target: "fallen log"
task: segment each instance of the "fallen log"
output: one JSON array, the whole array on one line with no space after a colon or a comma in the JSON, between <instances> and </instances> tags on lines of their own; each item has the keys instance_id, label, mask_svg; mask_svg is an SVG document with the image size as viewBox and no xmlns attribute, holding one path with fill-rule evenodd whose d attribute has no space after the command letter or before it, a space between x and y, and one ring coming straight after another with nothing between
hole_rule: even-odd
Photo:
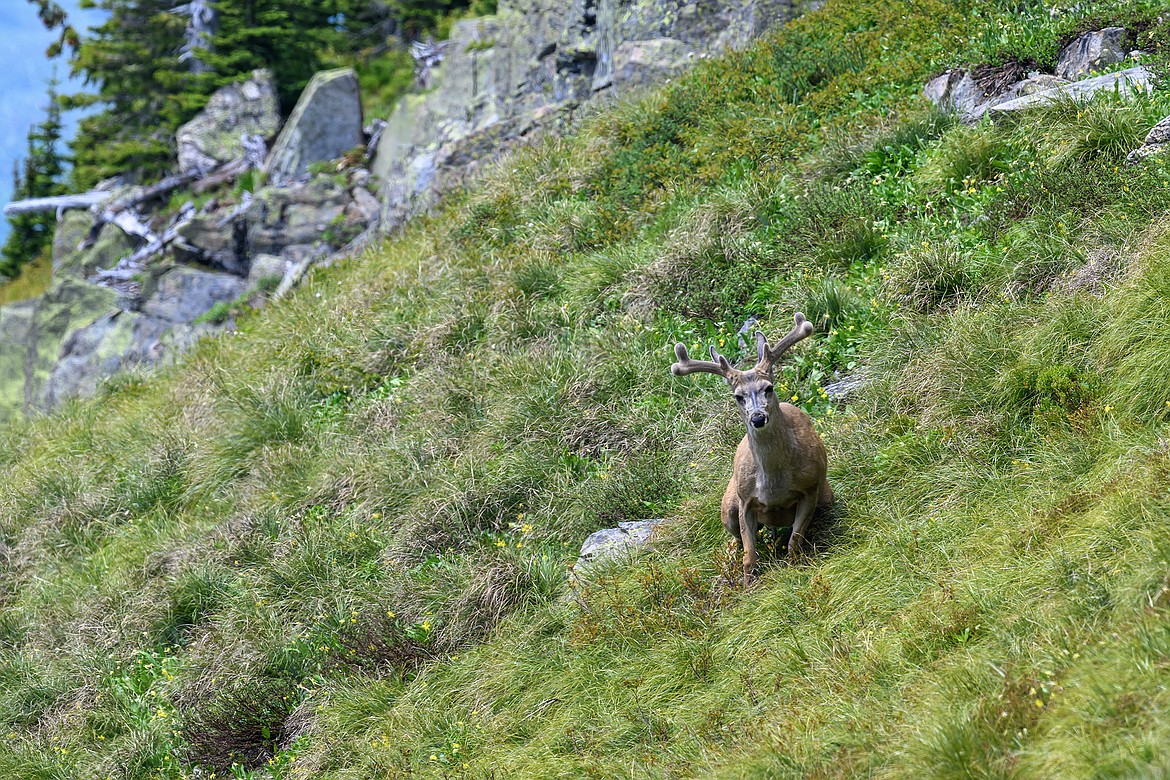
<instances>
[{"instance_id":1,"label":"fallen log","mask_svg":"<svg viewBox=\"0 0 1170 780\"><path fill-rule=\"evenodd\" d=\"M117 213L151 200L168 194L172 191L195 181L199 178L199 173L179 174L167 177L152 185L138 189L110 204L107 210L112 213Z\"/></svg>"},{"instance_id":2,"label":"fallen log","mask_svg":"<svg viewBox=\"0 0 1170 780\"><path fill-rule=\"evenodd\" d=\"M47 211L62 211L72 209L87 209L109 198L109 192L92 191L84 193L32 199L12 202L5 205L3 212L6 216Z\"/></svg>"}]
</instances>

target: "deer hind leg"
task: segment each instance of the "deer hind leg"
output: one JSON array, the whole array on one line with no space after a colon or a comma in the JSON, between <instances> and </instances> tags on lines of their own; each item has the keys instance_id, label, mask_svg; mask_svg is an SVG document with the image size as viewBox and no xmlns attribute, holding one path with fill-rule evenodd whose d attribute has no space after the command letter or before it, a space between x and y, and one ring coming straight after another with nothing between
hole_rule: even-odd
<instances>
[{"instance_id":1,"label":"deer hind leg","mask_svg":"<svg viewBox=\"0 0 1170 780\"><path fill-rule=\"evenodd\" d=\"M755 569L758 559L756 548L756 538L758 523L755 510L741 502L739 506L739 519L740 523L739 534L743 548L744 586L750 585L755 580Z\"/></svg>"},{"instance_id":2,"label":"deer hind leg","mask_svg":"<svg viewBox=\"0 0 1170 780\"><path fill-rule=\"evenodd\" d=\"M805 532L808 524L818 503L819 492L804 495L798 502L796 507L792 530L788 546L788 553L790 557L794 557L800 553L805 543Z\"/></svg>"}]
</instances>

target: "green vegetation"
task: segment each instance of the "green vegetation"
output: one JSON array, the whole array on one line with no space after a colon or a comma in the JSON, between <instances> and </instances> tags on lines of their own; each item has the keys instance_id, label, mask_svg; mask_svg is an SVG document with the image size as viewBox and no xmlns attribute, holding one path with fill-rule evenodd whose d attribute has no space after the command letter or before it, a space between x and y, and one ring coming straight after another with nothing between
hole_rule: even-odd
<instances>
[{"instance_id":1,"label":"green vegetation","mask_svg":"<svg viewBox=\"0 0 1170 780\"><path fill-rule=\"evenodd\" d=\"M475 193L381 247L313 274L298 291L153 379L124 373L97 399L7 430L0 461L0 774L11 778L72 777L245 777L1146 777L1170 772L1170 546L1168 540L1170 301L1170 159L1123 166L1125 146L1170 109L1166 92L1052 108L968 129L926 110L920 84L947 65L1014 58L1048 63L1068 35L1114 22L1133 27L1163 76L1170 38L1164 3L1118 0L1054 19L1040 2L832 2L743 53L703 64L664 90L594 117L577 134L516 153ZM814 417L827 444L839 511L815 531L816 553L795 563L767 554L760 583L737 587L717 509L741 427L718 381L670 376L672 342L735 352L735 331L749 314L775 334L800 307L820 326L777 380ZM574 596L566 577L582 537L597 528L648 516L674 519L653 552L589 575ZM861 373L870 383L849 405L831 400L822 388L835 375Z\"/></svg>"},{"instance_id":2,"label":"green vegetation","mask_svg":"<svg viewBox=\"0 0 1170 780\"><path fill-rule=\"evenodd\" d=\"M62 129L61 110L54 80L49 86L45 118L30 129L27 141L27 156L15 164L13 174L14 182L12 200L20 200L58 195L64 192L61 180L65 171L66 162L59 150ZM50 249L56 217L53 212L14 215L6 218L10 225L10 232L0 251L0 281L18 276L25 263L40 256L44 259Z\"/></svg>"},{"instance_id":3,"label":"green vegetation","mask_svg":"<svg viewBox=\"0 0 1170 780\"><path fill-rule=\"evenodd\" d=\"M12 303L31 299L41 294L49 288L52 277L52 261L48 252L43 252L31 261L22 265L19 273L9 281L0 282L0 306Z\"/></svg>"},{"instance_id":4,"label":"green vegetation","mask_svg":"<svg viewBox=\"0 0 1170 780\"><path fill-rule=\"evenodd\" d=\"M414 60L406 48L392 48L380 56L359 60L355 65L361 91L364 115L367 119L388 118L402 95L406 94L415 81L415 71Z\"/></svg>"}]
</instances>

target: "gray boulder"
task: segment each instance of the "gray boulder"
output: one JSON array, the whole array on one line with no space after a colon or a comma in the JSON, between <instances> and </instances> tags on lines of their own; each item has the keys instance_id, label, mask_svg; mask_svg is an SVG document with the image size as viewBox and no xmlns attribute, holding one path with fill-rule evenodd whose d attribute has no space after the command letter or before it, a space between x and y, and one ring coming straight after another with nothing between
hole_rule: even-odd
<instances>
[{"instance_id":1,"label":"gray boulder","mask_svg":"<svg viewBox=\"0 0 1170 780\"><path fill-rule=\"evenodd\" d=\"M670 521L660 518L644 520L620 522L617 528L609 528L600 530L587 537L583 544L573 569L574 577L578 578L592 568L603 562L617 559L635 553L649 544L655 532Z\"/></svg>"},{"instance_id":2,"label":"gray boulder","mask_svg":"<svg viewBox=\"0 0 1170 780\"><path fill-rule=\"evenodd\" d=\"M278 255L287 247L293 245L312 245L323 241L323 236L333 221L343 214L351 198L343 185L329 177L319 176L307 182L286 187L267 187L257 193L247 217L250 252Z\"/></svg>"},{"instance_id":3,"label":"gray boulder","mask_svg":"<svg viewBox=\"0 0 1170 780\"><path fill-rule=\"evenodd\" d=\"M354 147L364 145L362 110L357 76L351 68L345 68L317 73L304 91L274 145L266 163L266 170L270 181L276 184L286 184L305 176L311 163L335 159Z\"/></svg>"},{"instance_id":4,"label":"gray boulder","mask_svg":"<svg viewBox=\"0 0 1170 780\"><path fill-rule=\"evenodd\" d=\"M613 83L618 86L638 86L662 82L688 68L692 63L694 55L685 44L675 38L660 38L648 40L622 42L615 50L613 56Z\"/></svg>"},{"instance_id":5,"label":"gray boulder","mask_svg":"<svg viewBox=\"0 0 1170 780\"><path fill-rule=\"evenodd\" d=\"M1114 91L1122 97L1128 97L1151 87L1151 75L1142 65L1125 70L1085 79L1038 91L991 107L988 112L993 115L1028 109L1066 97L1081 100L1087 99L1100 91Z\"/></svg>"},{"instance_id":6,"label":"gray boulder","mask_svg":"<svg viewBox=\"0 0 1170 780\"><path fill-rule=\"evenodd\" d=\"M227 213L212 212L196 215L178 230L182 242L175 247L176 258L183 262L200 263L236 274L243 274L247 266L247 228L244 220L226 219Z\"/></svg>"},{"instance_id":7,"label":"gray boulder","mask_svg":"<svg viewBox=\"0 0 1170 780\"><path fill-rule=\"evenodd\" d=\"M1118 27L1110 27L1102 30L1086 33L1075 40L1063 49L1059 55L1055 71L1057 77L1073 80L1124 61L1128 52L1125 46L1126 29Z\"/></svg>"},{"instance_id":8,"label":"gray boulder","mask_svg":"<svg viewBox=\"0 0 1170 780\"><path fill-rule=\"evenodd\" d=\"M271 75L266 69L253 72L248 80L222 88L213 94L205 107L194 119L180 127L176 136L179 166L182 173L206 173L227 162L244 157L243 135L252 135L270 139L280 127L280 118L275 85Z\"/></svg>"},{"instance_id":9,"label":"gray boulder","mask_svg":"<svg viewBox=\"0 0 1170 780\"><path fill-rule=\"evenodd\" d=\"M92 395L102 380L134 365L155 365L162 359L164 352L160 340L171 326L170 322L124 310L116 310L100 317L89 325L73 331L62 344L61 351L49 377L45 392L45 407L51 409L67 399Z\"/></svg>"},{"instance_id":10,"label":"gray boulder","mask_svg":"<svg viewBox=\"0 0 1170 780\"><path fill-rule=\"evenodd\" d=\"M1035 73L1000 90L997 94L988 94L970 71L963 69L952 69L927 82L923 90L924 96L942 110L955 114L964 122L974 122L983 118L991 108L1027 95L1064 85L1068 81L1047 74Z\"/></svg>"},{"instance_id":11,"label":"gray boulder","mask_svg":"<svg viewBox=\"0 0 1170 780\"><path fill-rule=\"evenodd\" d=\"M952 69L927 82L923 90L924 96L942 110L957 115L966 121L982 115L982 106L988 100L983 90L976 82L970 72L964 69Z\"/></svg>"},{"instance_id":12,"label":"gray boulder","mask_svg":"<svg viewBox=\"0 0 1170 780\"><path fill-rule=\"evenodd\" d=\"M1136 164L1148 156L1163 152L1170 143L1170 115L1156 124L1147 134L1141 147L1131 152L1127 157L1127 164Z\"/></svg>"},{"instance_id":13,"label":"gray boulder","mask_svg":"<svg viewBox=\"0 0 1170 780\"><path fill-rule=\"evenodd\" d=\"M234 275L204 271L178 265L165 271L148 285L141 308L143 313L170 323L192 323L217 303L232 301L246 291L246 281Z\"/></svg>"},{"instance_id":14,"label":"gray boulder","mask_svg":"<svg viewBox=\"0 0 1170 780\"><path fill-rule=\"evenodd\" d=\"M67 275L56 279L44 294L33 300L0 308L0 420L14 413L44 409L45 386L65 340L71 332L114 310L117 296L113 290L84 282L74 276Z\"/></svg>"}]
</instances>

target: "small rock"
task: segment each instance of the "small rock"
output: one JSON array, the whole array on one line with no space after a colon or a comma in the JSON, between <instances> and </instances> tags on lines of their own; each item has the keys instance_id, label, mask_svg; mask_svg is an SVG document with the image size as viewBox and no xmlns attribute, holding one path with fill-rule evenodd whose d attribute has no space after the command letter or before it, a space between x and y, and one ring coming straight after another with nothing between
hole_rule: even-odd
<instances>
[{"instance_id":1,"label":"small rock","mask_svg":"<svg viewBox=\"0 0 1170 780\"><path fill-rule=\"evenodd\" d=\"M670 521L659 518L646 520L621 522L617 528L602 529L588 536L583 544L573 571L575 577L580 577L584 572L602 562L615 559L635 552L648 544L656 530Z\"/></svg>"},{"instance_id":2,"label":"small rock","mask_svg":"<svg viewBox=\"0 0 1170 780\"><path fill-rule=\"evenodd\" d=\"M346 216L352 222L359 222L366 225L370 225L378 219L381 211L381 203L367 190L361 187L355 187L351 192L353 200L346 208Z\"/></svg>"},{"instance_id":3,"label":"small rock","mask_svg":"<svg viewBox=\"0 0 1170 780\"><path fill-rule=\"evenodd\" d=\"M1126 29L1119 27L1110 27L1102 30L1086 33L1075 40L1063 49L1059 55L1055 71L1057 77L1073 80L1123 61L1128 53L1125 47Z\"/></svg>"},{"instance_id":4,"label":"small rock","mask_svg":"<svg viewBox=\"0 0 1170 780\"><path fill-rule=\"evenodd\" d=\"M1149 145L1164 144L1170 142L1170 115L1156 124L1149 132L1144 140L1143 145Z\"/></svg>"},{"instance_id":5,"label":"small rock","mask_svg":"<svg viewBox=\"0 0 1170 780\"><path fill-rule=\"evenodd\" d=\"M1164 151L1170 143L1170 115L1159 122L1149 131L1141 147L1131 152L1127 157L1127 164L1136 164L1147 157Z\"/></svg>"},{"instance_id":6,"label":"small rock","mask_svg":"<svg viewBox=\"0 0 1170 780\"><path fill-rule=\"evenodd\" d=\"M829 399L837 403L847 403L855 399L872 384L872 378L863 371L859 370L840 378L824 386L825 391Z\"/></svg>"}]
</instances>

